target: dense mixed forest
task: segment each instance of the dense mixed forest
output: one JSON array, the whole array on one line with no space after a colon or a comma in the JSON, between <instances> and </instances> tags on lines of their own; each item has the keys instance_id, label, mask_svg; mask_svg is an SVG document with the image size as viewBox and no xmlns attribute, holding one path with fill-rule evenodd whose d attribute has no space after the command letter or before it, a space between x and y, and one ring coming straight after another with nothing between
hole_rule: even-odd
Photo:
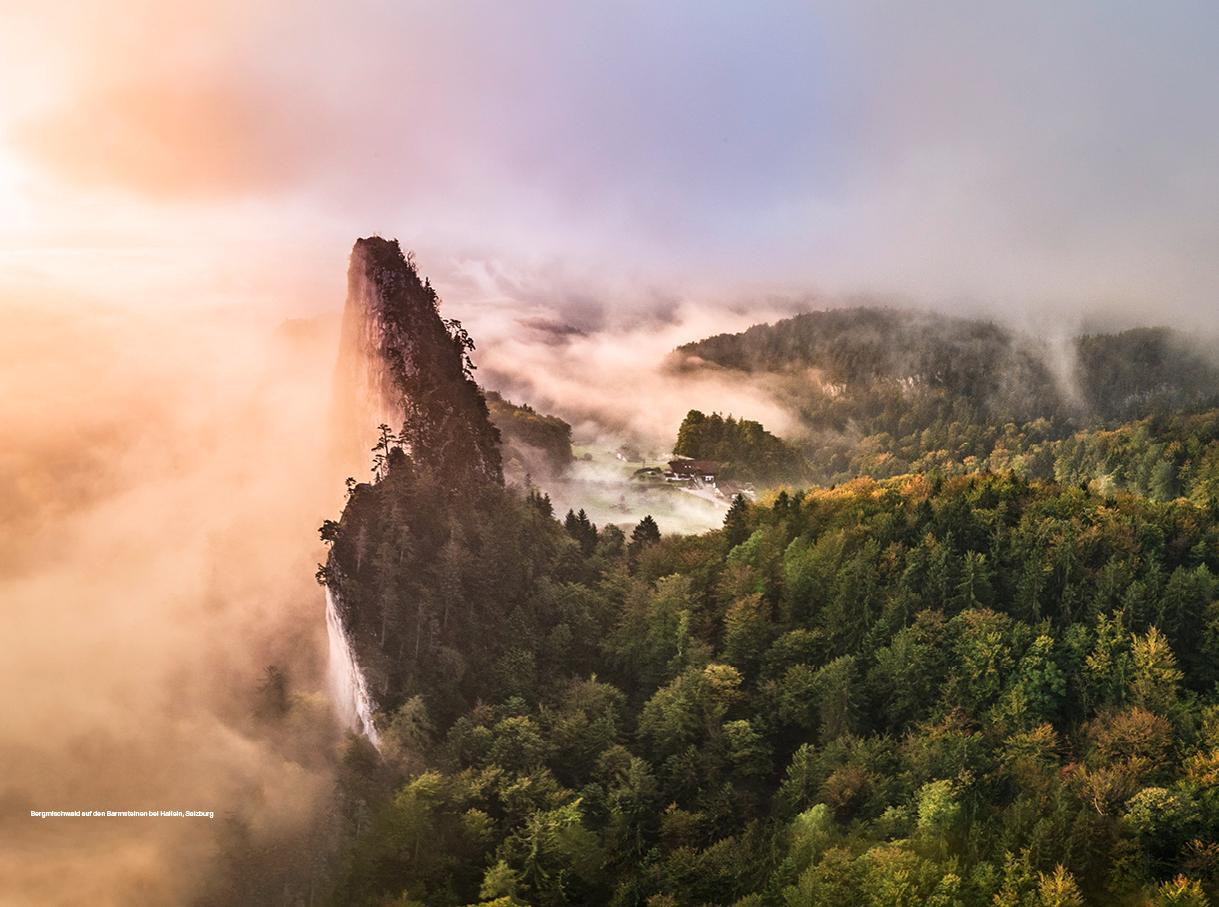
<instances>
[{"instance_id":1,"label":"dense mixed forest","mask_svg":"<svg viewBox=\"0 0 1219 907\"><path fill-rule=\"evenodd\" d=\"M341 786L348 844L335 902L351 904L960 904L1203 903L1219 879L1219 505L1105 495L1003 475L856 481L838 488L779 493L755 505L737 499L722 530L699 536L661 536L649 519L628 535L612 526L591 533L559 524L543 494L520 495L496 486L446 498L426 472L399 453L382 482L356 487L342 523L330 529L343 586L387 656L373 673L385 714L381 757L363 739L350 742Z\"/></svg>"},{"instance_id":2,"label":"dense mixed forest","mask_svg":"<svg viewBox=\"0 0 1219 907\"><path fill-rule=\"evenodd\" d=\"M805 451L801 446L775 437L757 422L691 410L679 429L674 452L697 458L716 459L728 465L724 475L748 481L833 484L859 476L886 478L913 473L941 477L979 472L1011 472L1023 478L1085 485L1102 493L1125 491L1165 501L1182 495L1201 504L1219 496L1219 408L1153 417L1060 435L1047 420L997 426L968 420L935 423L898 444L888 433L860 439L853 444L840 437Z\"/></svg>"}]
</instances>

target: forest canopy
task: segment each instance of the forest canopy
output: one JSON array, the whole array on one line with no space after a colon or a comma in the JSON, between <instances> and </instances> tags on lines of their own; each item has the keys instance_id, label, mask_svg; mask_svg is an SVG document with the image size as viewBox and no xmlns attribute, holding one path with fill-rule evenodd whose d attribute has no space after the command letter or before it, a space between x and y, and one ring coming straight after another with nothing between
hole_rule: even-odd
<instances>
[{"instance_id":1,"label":"forest canopy","mask_svg":"<svg viewBox=\"0 0 1219 907\"><path fill-rule=\"evenodd\" d=\"M385 718L384 761L356 756L366 742L352 741L344 799L351 836L337 902L355 904L917 904L1198 903L1219 880L1219 771L1219 507L1180 500L1164 503L999 475L859 481L736 505L723 530L688 537L559 524L543 496L489 487L481 498L455 499L449 516L428 508L429 478L401 458L382 482L357 488L334 542L342 594L353 602L386 659L375 680Z\"/></svg>"}]
</instances>

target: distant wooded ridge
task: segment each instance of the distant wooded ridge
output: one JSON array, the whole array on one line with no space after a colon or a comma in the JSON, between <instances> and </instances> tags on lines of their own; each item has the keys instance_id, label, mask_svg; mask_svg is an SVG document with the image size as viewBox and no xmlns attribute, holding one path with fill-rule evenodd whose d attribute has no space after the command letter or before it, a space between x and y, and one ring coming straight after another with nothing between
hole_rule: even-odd
<instances>
[{"instance_id":1,"label":"distant wooded ridge","mask_svg":"<svg viewBox=\"0 0 1219 907\"><path fill-rule=\"evenodd\" d=\"M719 368L743 372L791 410L799 427L780 440L752 420L691 411L679 430L677 444L684 455L722 460L731 474L753 481L834 484L859 476L888 477L909 473L957 474L974 470L1012 470L1027 478L1094 483L1099 490L1127 490L1163 499L1183 495L1204 501L1214 494L1219 394L1219 372L1214 354L1187 336L1167 328L1139 328L1112 334L1083 334L1058 346L989 322L928 313L860 307L809 313L735 334L721 334L678 348L679 369Z\"/></svg>"},{"instance_id":2,"label":"distant wooded ridge","mask_svg":"<svg viewBox=\"0 0 1219 907\"><path fill-rule=\"evenodd\" d=\"M1130 419L1163 409L1219 403L1219 366L1214 353L1168 327L1142 327L1115 333L1084 334L1068 340L1058 348L1041 338L1016 332L995 322L930 313L863 307L805 313L771 324L756 325L741 333L716 335L678 348L687 365L698 362L754 373L817 370L817 387L833 394L858 393L860 388L893 385L939 391L984 407L993 415L1024 419L1060 416Z\"/></svg>"}]
</instances>

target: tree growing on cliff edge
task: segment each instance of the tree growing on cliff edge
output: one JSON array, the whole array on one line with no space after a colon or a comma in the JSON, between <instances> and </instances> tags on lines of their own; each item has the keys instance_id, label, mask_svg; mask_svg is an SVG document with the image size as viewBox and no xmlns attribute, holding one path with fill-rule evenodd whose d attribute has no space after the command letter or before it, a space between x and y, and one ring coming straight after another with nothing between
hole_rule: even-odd
<instances>
[{"instance_id":1,"label":"tree growing on cliff edge","mask_svg":"<svg viewBox=\"0 0 1219 907\"><path fill-rule=\"evenodd\" d=\"M375 481L381 481L385 476L389 467L392 451L403 443L401 437L395 435L389 425L382 423L377 426L378 434L378 442L370 449L374 454L372 470Z\"/></svg>"}]
</instances>

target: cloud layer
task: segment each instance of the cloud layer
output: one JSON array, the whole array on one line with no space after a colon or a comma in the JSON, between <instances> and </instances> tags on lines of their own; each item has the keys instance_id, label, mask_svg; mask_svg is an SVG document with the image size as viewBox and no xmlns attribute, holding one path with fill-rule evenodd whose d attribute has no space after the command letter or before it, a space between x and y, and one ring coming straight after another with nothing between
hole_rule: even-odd
<instances>
[{"instance_id":1,"label":"cloud layer","mask_svg":"<svg viewBox=\"0 0 1219 907\"><path fill-rule=\"evenodd\" d=\"M1219 14L1210 4L1028 4L1003 8L956 2L910 5L865 3L773 4L761 9L701 4L353 4L344 9L269 4L255 12L230 4L166 7L136 0L125 17L85 4L70 17L55 11L20 11L3 49L13 74L3 130L9 152L45 203L33 220L72 220L68 196L97 195L121 210L103 232L162 233L180 230L205 247L236 236L283 232L278 244L324 250L373 229L398 236L434 261L474 258L573 264L609 276L624 273L680 293L692 288L898 292L941 303L967 298L1001 305L1197 314L1212 304L1219 280L1209 255L1217 236L1219 124L1214 97Z\"/></svg>"}]
</instances>

